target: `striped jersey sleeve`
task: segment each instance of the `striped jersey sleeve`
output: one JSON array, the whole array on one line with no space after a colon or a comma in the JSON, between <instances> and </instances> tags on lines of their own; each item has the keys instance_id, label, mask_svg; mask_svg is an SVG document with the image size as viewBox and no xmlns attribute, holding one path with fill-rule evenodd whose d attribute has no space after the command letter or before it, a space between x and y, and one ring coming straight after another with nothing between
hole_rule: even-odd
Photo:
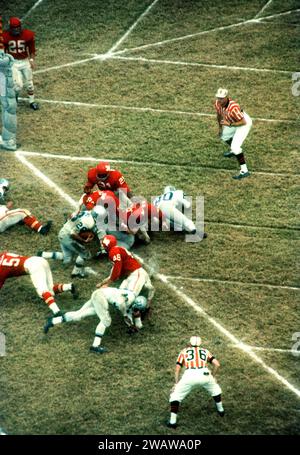
<instances>
[{"instance_id":1,"label":"striped jersey sleeve","mask_svg":"<svg viewBox=\"0 0 300 455\"><path fill-rule=\"evenodd\" d=\"M185 366L186 369L190 369L203 368L207 366L207 363L213 361L214 357L208 350L202 347L188 347L183 349L178 356L177 360L177 364L181 366Z\"/></svg>"}]
</instances>

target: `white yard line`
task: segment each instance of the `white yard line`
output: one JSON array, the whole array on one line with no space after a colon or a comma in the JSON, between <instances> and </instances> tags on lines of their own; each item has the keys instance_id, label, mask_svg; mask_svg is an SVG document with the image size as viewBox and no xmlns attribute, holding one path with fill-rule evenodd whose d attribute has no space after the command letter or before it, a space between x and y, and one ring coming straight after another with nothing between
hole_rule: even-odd
<instances>
[{"instance_id":1,"label":"white yard line","mask_svg":"<svg viewBox=\"0 0 300 455\"><path fill-rule=\"evenodd\" d=\"M223 284L236 285L255 287L262 287L272 289L278 289L291 290L300 291L300 287L296 287L279 285L274 285L266 283L243 282L230 280L213 279L203 278L197 278L189 277L178 275L167 275L169 276L165 276L167 280L177 280L197 282L219 283Z\"/></svg>"},{"instance_id":2,"label":"white yard line","mask_svg":"<svg viewBox=\"0 0 300 455\"><path fill-rule=\"evenodd\" d=\"M156 274L155 276L170 289L176 294L186 303L191 306L194 310L206 319L220 332L242 351L245 353L282 384L295 394L296 396L300 398L300 391L290 383L274 369L270 367L259 357L255 354L251 348L244 344L213 318L209 316L203 308L189 297L172 284L168 282L167 276L160 274ZM20 162L29 168L33 173L37 177L43 181L48 186L57 193L72 206L72 208L77 206L77 202L64 191L36 167L26 160L26 158L16 151L15 155Z\"/></svg>"},{"instance_id":3,"label":"white yard line","mask_svg":"<svg viewBox=\"0 0 300 455\"><path fill-rule=\"evenodd\" d=\"M64 64L33 71L33 74L39 74L63 68L75 66L87 63L93 61L97 60L102 61L106 60L110 57L106 54L97 54L92 57L80 60L79 60Z\"/></svg>"},{"instance_id":4,"label":"white yard line","mask_svg":"<svg viewBox=\"0 0 300 455\"><path fill-rule=\"evenodd\" d=\"M259 24L263 20L267 19L291 14L295 12L299 12L300 9L296 9L264 17L263 18L253 19L248 20L225 26L219 27L212 29L195 33L174 38L144 45L132 48L127 48L116 52L115 55L119 55L124 53L133 52L138 51L136 50L146 49L154 47L160 46L171 43L185 40L207 34L217 31L224 30L249 24Z\"/></svg>"},{"instance_id":5,"label":"white yard line","mask_svg":"<svg viewBox=\"0 0 300 455\"><path fill-rule=\"evenodd\" d=\"M19 161L30 169L33 173L35 175L40 179L48 186L53 190L56 192L69 203L72 207L76 208L78 204L61 189L50 179L44 174L35 166L26 159L23 154L16 152L15 151L15 155Z\"/></svg>"},{"instance_id":6,"label":"white yard line","mask_svg":"<svg viewBox=\"0 0 300 455\"><path fill-rule=\"evenodd\" d=\"M120 105L109 104L105 104L87 103L71 101L51 100L38 98L37 101L42 103L55 104L59 104L68 106L85 107L90 108L113 109L133 111L141 112L145 112L161 114L180 115L184 116L205 117L216 118L215 114L196 112L184 111L178 110L158 109L147 107L140 107ZM270 123L298 123L300 120L282 119L271 119L255 117L252 117L253 120L258 121ZM22 101L27 99L25 98L19 98Z\"/></svg>"},{"instance_id":7,"label":"white yard line","mask_svg":"<svg viewBox=\"0 0 300 455\"><path fill-rule=\"evenodd\" d=\"M295 354L298 356L300 356L300 352L299 350L289 349L271 348L262 347L246 345L247 346L252 350L259 351L266 351L275 352L288 353ZM232 345L232 347L237 347L236 345Z\"/></svg>"},{"instance_id":8,"label":"white yard line","mask_svg":"<svg viewBox=\"0 0 300 455\"><path fill-rule=\"evenodd\" d=\"M101 160L106 161L113 163L119 163L130 164L138 166L144 166L169 167L182 168L205 169L210 170L214 172L226 172L231 173L235 171L229 169L198 165L173 164L171 163L161 163L153 161L151 162L133 160L113 159L108 159L104 157L98 157L100 158L92 157L71 156L67 155L59 155L43 152L34 152L22 150L16 151L24 155L33 156L41 156L47 158L54 158L75 161L88 161L97 162ZM268 176L293 177L299 177L300 174L284 173L279 173L258 171L254 171L253 174Z\"/></svg>"},{"instance_id":9,"label":"white yard line","mask_svg":"<svg viewBox=\"0 0 300 455\"><path fill-rule=\"evenodd\" d=\"M43 1L44 0L38 0L28 11L21 19L23 21L30 15L32 11L36 9Z\"/></svg>"},{"instance_id":10,"label":"white yard line","mask_svg":"<svg viewBox=\"0 0 300 455\"><path fill-rule=\"evenodd\" d=\"M162 64L192 67L203 67L221 69L225 70L242 71L257 72L280 73L289 75L294 73L297 70L292 71L273 69L263 68L243 67L237 66L219 65L206 63L188 62L168 60L159 59L155 59L140 57L128 57L120 56L116 55L111 57L111 59L118 60L142 62L154 64Z\"/></svg>"},{"instance_id":11,"label":"white yard line","mask_svg":"<svg viewBox=\"0 0 300 455\"><path fill-rule=\"evenodd\" d=\"M272 2L274 0L268 0L268 1L261 9L254 17L254 19L258 18L268 7Z\"/></svg>"},{"instance_id":12,"label":"white yard line","mask_svg":"<svg viewBox=\"0 0 300 455\"><path fill-rule=\"evenodd\" d=\"M142 20L155 5L159 0L154 0L132 25L122 37L111 47L107 54L111 54L112 53L127 39L130 34L141 20Z\"/></svg>"}]
</instances>

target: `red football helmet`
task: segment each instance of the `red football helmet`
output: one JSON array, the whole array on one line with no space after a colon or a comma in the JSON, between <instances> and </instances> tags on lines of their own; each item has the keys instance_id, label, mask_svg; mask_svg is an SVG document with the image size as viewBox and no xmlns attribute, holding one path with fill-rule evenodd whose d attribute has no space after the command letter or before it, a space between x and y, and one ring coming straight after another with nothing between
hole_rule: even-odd
<instances>
[{"instance_id":1,"label":"red football helmet","mask_svg":"<svg viewBox=\"0 0 300 455\"><path fill-rule=\"evenodd\" d=\"M96 167L97 173L97 177L100 179L106 179L108 175L108 171L110 170L110 164L107 162L100 162Z\"/></svg>"},{"instance_id":2,"label":"red football helmet","mask_svg":"<svg viewBox=\"0 0 300 455\"><path fill-rule=\"evenodd\" d=\"M10 31L12 35L19 35L21 32L21 21L19 18L15 17L11 17L9 23L10 27Z\"/></svg>"},{"instance_id":3,"label":"red football helmet","mask_svg":"<svg viewBox=\"0 0 300 455\"><path fill-rule=\"evenodd\" d=\"M111 235L105 235L101 241L102 246L104 247L106 251L108 251L112 248L117 245L117 240L115 236Z\"/></svg>"}]
</instances>

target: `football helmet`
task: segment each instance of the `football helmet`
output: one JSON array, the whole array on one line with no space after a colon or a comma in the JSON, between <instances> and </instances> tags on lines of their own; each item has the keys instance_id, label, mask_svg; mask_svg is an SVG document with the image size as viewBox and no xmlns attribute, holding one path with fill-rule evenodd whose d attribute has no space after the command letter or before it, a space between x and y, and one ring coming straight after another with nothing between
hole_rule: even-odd
<instances>
[{"instance_id":1,"label":"football helmet","mask_svg":"<svg viewBox=\"0 0 300 455\"><path fill-rule=\"evenodd\" d=\"M132 306L133 310L144 311L146 310L147 306L147 298L141 295L135 299L133 304Z\"/></svg>"},{"instance_id":2,"label":"football helmet","mask_svg":"<svg viewBox=\"0 0 300 455\"><path fill-rule=\"evenodd\" d=\"M117 245L117 240L115 236L111 235L105 235L101 241L101 244L104 248L107 252L108 251L112 248Z\"/></svg>"},{"instance_id":3,"label":"football helmet","mask_svg":"<svg viewBox=\"0 0 300 455\"><path fill-rule=\"evenodd\" d=\"M97 173L97 177L101 180L105 180L108 176L108 172L111 168L110 169L110 164L107 162L100 162L96 167Z\"/></svg>"},{"instance_id":4,"label":"football helmet","mask_svg":"<svg viewBox=\"0 0 300 455\"><path fill-rule=\"evenodd\" d=\"M9 22L10 32L12 35L16 36L20 34L21 32L21 21L19 18L15 17L11 17Z\"/></svg>"},{"instance_id":5,"label":"football helmet","mask_svg":"<svg viewBox=\"0 0 300 455\"><path fill-rule=\"evenodd\" d=\"M200 346L201 342L201 338L198 336L193 336L190 338L190 342L191 346L195 346L196 347Z\"/></svg>"},{"instance_id":6,"label":"football helmet","mask_svg":"<svg viewBox=\"0 0 300 455\"><path fill-rule=\"evenodd\" d=\"M169 192L173 192L177 190L176 189L174 186L166 186L164 189L164 194Z\"/></svg>"},{"instance_id":7,"label":"football helmet","mask_svg":"<svg viewBox=\"0 0 300 455\"><path fill-rule=\"evenodd\" d=\"M6 193L9 189L9 182L8 180L4 178L0 178L0 199L3 199Z\"/></svg>"}]
</instances>

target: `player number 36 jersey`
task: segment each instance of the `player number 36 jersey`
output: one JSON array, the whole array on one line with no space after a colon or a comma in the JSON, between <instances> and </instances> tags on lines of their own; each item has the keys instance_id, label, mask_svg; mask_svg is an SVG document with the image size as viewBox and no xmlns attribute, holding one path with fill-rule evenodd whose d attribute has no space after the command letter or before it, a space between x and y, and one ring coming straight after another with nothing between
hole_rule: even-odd
<instances>
[{"instance_id":1,"label":"player number 36 jersey","mask_svg":"<svg viewBox=\"0 0 300 455\"><path fill-rule=\"evenodd\" d=\"M179 355L177 359L177 363L181 366L185 366L187 369L204 368L207 366L207 362L211 363L214 357L208 350L202 347L197 347L191 346L182 350Z\"/></svg>"}]
</instances>

